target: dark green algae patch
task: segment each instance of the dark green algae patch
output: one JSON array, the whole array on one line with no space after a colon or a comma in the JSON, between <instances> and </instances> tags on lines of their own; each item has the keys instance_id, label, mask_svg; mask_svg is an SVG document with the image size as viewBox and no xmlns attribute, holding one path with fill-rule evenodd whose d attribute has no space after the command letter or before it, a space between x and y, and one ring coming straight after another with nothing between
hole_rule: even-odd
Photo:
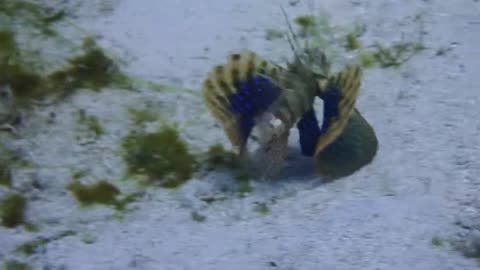
<instances>
[{"instance_id":1,"label":"dark green algae patch","mask_svg":"<svg viewBox=\"0 0 480 270\"><path fill-rule=\"evenodd\" d=\"M61 21L67 14L62 10L56 10L45 6L39 3L35 3L35 1L15 0L2 0L0 3L0 15L9 19L14 19L22 23L22 25L32 27L38 30L41 34L51 36L57 33L50 26L55 23Z\"/></svg>"},{"instance_id":2,"label":"dark green algae patch","mask_svg":"<svg viewBox=\"0 0 480 270\"><path fill-rule=\"evenodd\" d=\"M50 100L67 96L82 88L98 91L108 86L115 86L121 88L131 88L129 80L121 71L117 63L89 37L80 38L78 42L71 38L66 38L56 31L55 23L66 20L67 14L62 10L55 10L43 4L32 1L16 0L2 0L0 4L0 71L0 86L7 85L11 87L13 94L15 107L27 107L34 101ZM76 53L57 59L52 59L51 52L57 49L61 51L69 50ZM46 52L45 47L50 48Z\"/></svg>"},{"instance_id":3,"label":"dark green algae patch","mask_svg":"<svg viewBox=\"0 0 480 270\"><path fill-rule=\"evenodd\" d=\"M9 167L1 158L0 161L0 186L10 187L11 185L12 180L11 179L11 172Z\"/></svg>"},{"instance_id":4,"label":"dark green algae patch","mask_svg":"<svg viewBox=\"0 0 480 270\"><path fill-rule=\"evenodd\" d=\"M139 197L143 195L141 192L137 193L133 193L125 195L114 185L105 180L100 180L95 183L91 184L81 184L78 180L74 180L66 187L72 194L80 204L83 207L90 207L96 205L104 205L111 206L117 210L121 211L126 209L127 205L135 201Z\"/></svg>"},{"instance_id":5,"label":"dark green algae patch","mask_svg":"<svg viewBox=\"0 0 480 270\"><path fill-rule=\"evenodd\" d=\"M190 153L187 143L180 138L178 130L172 126L168 126L151 133L143 132L132 132L123 139L122 145L124 152L124 159L127 165L127 171L128 175L140 175L145 176L147 184L157 184L162 187L169 188L175 188L182 184L191 178L197 168L197 164L194 155Z\"/></svg>"},{"instance_id":6,"label":"dark green algae patch","mask_svg":"<svg viewBox=\"0 0 480 270\"><path fill-rule=\"evenodd\" d=\"M238 158L236 154L230 151L228 151L220 144L215 144L210 146L205 155L204 161L201 163L204 163L205 169L209 171L223 168L230 169L235 169L238 165Z\"/></svg>"},{"instance_id":7,"label":"dark green algae patch","mask_svg":"<svg viewBox=\"0 0 480 270\"><path fill-rule=\"evenodd\" d=\"M57 90L64 91L70 89L89 88L98 91L105 87L112 85L121 86L126 84L126 77L121 73L117 64L110 58L109 58L101 48L97 47L94 41L87 38L83 45L84 53L78 56L68 59L68 64L66 68L61 70L57 70L46 77L57 87L61 85L62 87Z\"/></svg>"},{"instance_id":8,"label":"dark green algae patch","mask_svg":"<svg viewBox=\"0 0 480 270\"><path fill-rule=\"evenodd\" d=\"M122 141L122 146L123 158L126 165L126 178L132 177L140 181L144 184L149 184L157 185L164 188L175 188L180 186L186 182L199 172L209 172L217 170L231 170L235 171L239 169L238 159L235 153L228 151L220 144L211 145L207 150L193 152L190 146L182 137L176 126L168 124L164 124L156 130L152 132L146 132L139 127L137 122L143 123L145 119L144 114L148 116L147 122L153 121L151 115L141 111L137 111L132 116L132 120L137 124L137 128L125 136Z\"/></svg>"},{"instance_id":9,"label":"dark green algae patch","mask_svg":"<svg viewBox=\"0 0 480 270\"><path fill-rule=\"evenodd\" d=\"M75 181L71 183L66 188L71 191L77 200L84 206L89 206L95 204L105 204L114 205L117 201L117 197L121 192L113 185L103 180L96 183L89 185L82 184L79 182Z\"/></svg>"},{"instance_id":10,"label":"dark green algae patch","mask_svg":"<svg viewBox=\"0 0 480 270\"><path fill-rule=\"evenodd\" d=\"M10 260L3 263L4 270L28 270L32 269L27 263L21 262L14 260Z\"/></svg>"},{"instance_id":11,"label":"dark green algae patch","mask_svg":"<svg viewBox=\"0 0 480 270\"><path fill-rule=\"evenodd\" d=\"M1 225L8 228L13 228L25 224L25 212L27 205L27 200L20 194L11 194L8 195L0 201L0 217Z\"/></svg>"},{"instance_id":12,"label":"dark green algae patch","mask_svg":"<svg viewBox=\"0 0 480 270\"><path fill-rule=\"evenodd\" d=\"M99 48L92 44L87 46L83 46L84 50L82 54L72 57L67 60L67 65L48 74L44 74L40 71L30 68L30 64L21 59L7 58L0 62L0 69L6 71L0 74L0 85L8 85L11 87L14 97L17 106L27 105L33 100L41 100L51 97L63 97L73 93L76 89L86 88L98 91L107 86L124 86L126 83L126 78L120 71L118 66ZM91 43L87 40L86 44Z\"/></svg>"}]
</instances>

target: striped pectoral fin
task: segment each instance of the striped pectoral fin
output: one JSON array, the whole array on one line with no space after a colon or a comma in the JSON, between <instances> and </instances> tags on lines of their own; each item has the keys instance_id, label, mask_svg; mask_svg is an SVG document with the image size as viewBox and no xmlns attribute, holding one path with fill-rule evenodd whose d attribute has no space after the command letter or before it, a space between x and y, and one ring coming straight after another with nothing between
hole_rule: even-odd
<instances>
[{"instance_id":1,"label":"striped pectoral fin","mask_svg":"<svg viewBox=\"0 0 480 270\"><path fill-rule=\"evenodd\" d=\"M239 82L234 85L236 92L228 97L230 104L229 110L237 116L238 125L238 129L243 140L247 140L255 124L255 118L267 110L270 105L277 99L280 94L281 90L270 78L260 75L254 75L246 80L244 80Z\"/></svg>"},{"instance_id":2,"label":"striped pectoral fin","mask_svg":"<svg viewBox=\"0 0 480 270\"><path fill-rule=\"evenodd\" d=\"M217 66L209 75L203 86L202 92L207 106L214 117L222 123L229 139L234 146L239 146L241 151L245 146L249 136L255 124L255 117L265 111L278 97L282 90L277 83L277 78L281 72L280 68L275 66L260 58L254 53L250 51L245 51L239 54L233 54L229 56L226 64Z\"/></svg>"},{"instance_id":3,"label":"striped pectoral fin","mask_svg":"<svg viewBox=\"0 0 480 270\"><path fill-rule=\"evenodd\" d=\"M299 140L302 153L307 156L313 156L315 151L316 144L321 132L318 121L316 117L314 109L312 109L306 112L302 117L297 124L297 126L299 133Z\"/></svg>"},{"instance_id":4,"label":"striped pectoral fin","mask_svg":"<svg viewBox=\"0 0 480 270\"><path fill-rule=\"evenodd\" d=\"M356 66L347 66L346 69L329 79L326 89L321 96L324 102L324 106L323 121L319 137L315 149L315 156L317 156L326 146L332 142L342 133L346 126L350 117L354 110L357 97L360 89L362 73L360 67Z\"/></svg>"},{"instance_id":5,"label":"striped pectoral fin","mask_svg":"<svg viewBox=\"0 0 480 270\"><path fill-rule=\"evenodd\" d=\"M207 94L206 103L213 115L222 122L226 133L233 145L238 146L242 149L245 145L255 124L255 117L267 110L268 108L280 94L281 90L279 86L269 77L253 73L250 77L231 84L225 83L221 83L211 84L225 89L217 89L209 90L212 92Z\"/></svg>"}]
</instances>

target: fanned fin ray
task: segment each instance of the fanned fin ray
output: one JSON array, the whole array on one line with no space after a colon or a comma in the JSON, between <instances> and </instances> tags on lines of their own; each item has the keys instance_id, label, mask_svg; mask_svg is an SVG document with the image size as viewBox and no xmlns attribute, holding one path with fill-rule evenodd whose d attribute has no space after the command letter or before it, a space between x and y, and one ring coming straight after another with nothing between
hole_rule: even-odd
<instances>
[{"instance_id":1,"label":"fanned fin ray","mask_svg":"<svg viewBox=\"0 0 480 270\"><path fill-rule=\"evenodd\" d=\"M354 110L361 83L362 72L359 66L347 66L343 71L330 78L327 84L326 89L320 96L324 102L324 108L323 121L319 136L316 144L314 156L317 156L326 146L332 142L342 133L346 126L350 117Z\"/></svg>"},{"instance_id":2,"label":"fanned fin ray","mask_svg":"<svg viewBox=\"0 0 480 270\"><path fill-rule=\"evenodd\" d=\"M297 126L299 133L299 141L301 150L304 155L309 156L314 156L316 144L321 132L318 121L316 117L314 109L312 109L306 112L298 122Z\"/></svg>"},{"instance_id":3,"label":"fanned fin ray","mask_svg":"<svg viewBox=\"0 0 480 270\"><path fill-rule=\"evenodd\" d=\"M238 147L241 154L245 149L248 138L255 124L255 117L265 111L281 93L282 89L277 83L281 72L284 72L281 68L270 63L257 56L254 52L246 50L241 53L229 55L227 64L216 66L204 82L202 89L202 93L207 106L214 117L222 123L225 131L232 145Z\"/></svg>"}]
</instances>

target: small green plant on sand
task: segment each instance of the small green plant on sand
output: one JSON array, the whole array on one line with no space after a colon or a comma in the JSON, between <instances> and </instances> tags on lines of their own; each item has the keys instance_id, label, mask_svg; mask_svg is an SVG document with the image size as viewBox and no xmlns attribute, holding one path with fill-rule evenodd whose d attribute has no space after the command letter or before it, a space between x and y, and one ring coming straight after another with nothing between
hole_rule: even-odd
<instances>
[{"instance_id":1,"label":"small green plant on sand","mask_svg":"<svg viewBox=\"0 0 480 270\"><path fill-rule=\"evenodd\" d=\"M248 193L252 192L252 188L250 182L250 177L247 175L244 174L236 176L235 180L237 184L237 192L238 196L243 197L245 197Z\"/></svg>"},{"instance_id":2,"label":"small green plant on sand","mask_svg":"<svg viewBox=\"0 0 480 270\"><path fill-rule=\"evenodd\" d=\"M53 241L55 241L65 237L76 235L76 232L69 230L58 233L59 234L55 235L50 237L41 237L34 240L23 243L16 247L15 251L26 256L29 256L35 253L39 247L43 246Z\"/></svg>"},{"instance_id":3,"label":"small green plant on sand","mask_svg":"<svg viewBox=\"0 0 480 270\"><path fill-rule=\"evenodd\" d=\"M346 37L346 45L345 47L347 51L357 50L358 49L362 47L362 46L355 33L348 33Z\"/></svg>"},{"instance_id":4,"label":"small green plant on sand","mask_svg":"<svg viewBox=\"0 0 480 270\"><path fill-rule=\"evenodd\" d=\"M0 2L0 15L10 19L14 19L29 27L33 27L39 31L43 35L52 36L57 34L55 30L51 28L51 25L61 20L65 17L65 12L62 10L54 10L34 1L18 0L4 0Z\"/></svg>"},{"instance_id":5,"label":"small green plant on sand","mask_svg":"<svg viewBox=\"0 0 480 270\"><path fill-rule=\"evenodd\" d=\"M458 239L456 239L449 241L455 249L462 253L465 257L475 259L480 261L480 234L478 234L478 232L473 231Z\"/></svg>"},{"instance_id":6,"label":"small green plant on sand","mask_svg":"<svg viewBox=\"0 0 480 270\"><path fill-rule=\"evenodd\" d=\"M297 37L305 38L310 48L319 48L326 53L328 59L334 66L337 58L344 58L345 52L352 51L360 64L365 68L370 68L376 66L383 68L398 67L410 60L415 55L426 49L423 43L423 26L422 15L420 14L415 17L415 21L418 25L418 29L419 37L414 41L400 41L388 46L379 43L365 46L360 42L359 38L364 31L361 25L357 25L354 30L343 27L330 25L330 16L325 13L318 16L304 15L296 17L294 21L298 28Z\"/></svg>"},{"instance_id":7,"label":"small green plant on sand","mask_svg":"<svg viewBox=\"0 0 480 270\"><path fill-rule=\"evenodd\" d=\"M41 239L38 239L26 242L21 244L22 245L17 246L16 251L18 253L20 253L26 256L29 256L35 253L38 247L42 246L48 243L48 240L44 238L39 238Z\"/></svg>"},{"instance_id":8,"label":"small green plant on sand","mask_svg":"<svg viewBox=\"0 0 480 270\"><path fill-rule=\"evenodd\" d=\"M88 175L88 171L86 170L74 170L72 173L72 177L74 180L78 180Z\"/></svg>"},{"instance_id":9,"label":"small green plant on sand","mask_svg":"<svg viewBox=\"0 0 480 270\"><path fill-rule=\"evenodd\" d=\"M90 39L86 39L83 46L84 54L68 59L68 65L65 69L59 70L49 75L48 77L57 88L64 88L58 90L69 90L83 88L93 89L97 91L105 87L112 85L120 85L126 83L126 76L122 75L116 63L109 57L105 53L102 49L96 46L95 42Z\"/></svg>"},{"instance_id":10,"label":"small green plant on sand","mask_svg":"<svg viewBox=\"0 0 480 270\"><path fill-rule=\"evenodd\" d=\"M0 185L8 187L12 186L11 185L11 172L9 167L6 162L1 159L0 160Z\"/></svg>"},{"instance_id":11,"label":"small green plant on sand","mask_svg":"<svg viewBox=\"0 0 480 270\"><path fill-rule=\"evenodd\" d=\"M14 93L14 99L16 107L26 107L34 101L39 101L52 99L56 99L70 95L77 89L84 88L98 90L110 85L125 86L126 82L125 76L121 73L117 64L104 53L103 50L93 45L85 45L83 49L83 54L68 59L68 65L64 67L47 74L32 67L31 59L26 60L18 57L8 57L0 59L0 69L7 71L0 73L0 85L9 85ZM4 39L5 44L0 47L0 55L15 55L20 49L15 46L15 35L0 31L0 43ZM35 61L42 61L39 58Z\"/></svg>"},{"instance_id":12,"label":"small green plant on sand","mask_svg":"<svg viewBox=\"0 0 480 270\"><path fill-rule=\"evenodd\" d=\"M5 71L0 74L0 85L6 85L10 86L14 95L15 105L22 106L28 104L28 102L34 99L40 98L46 91L43 87L44 83L42 76L28 69L25 64L15 61L8 59L4 60L0 60L0 68Z\"/></svg>"},{"instance_id":13,"label":"small green plant on sand","mask_svg":"<svg viewBox=\"0 0 480 270\"><path fill-rule=\"evenodd\" d=\"M316 17L309 15L302 15L295 18L294 21L300 28L300 34L304 36L308 36L314 34L314 33L316 29L315 28L317 25L317 21Z\"/></svg>"},{"instance_id":14,"label":"small green plant on sand","mask_svg":"<svg viewBox=\"0 0 480 270\"><path fill-rule=\"evenodd\" d=\"M377 44L375 45L376 49L372 54L373 58L374 58L376 63L378 63L381 68L396 67L400 66L409 60L415 55L424 50L425 48L421 43L413 42L400 42L394 44L390 47L385 47L381 45Z\"/></svg>"},{"instance_id":15,"label":"small green plant on sand","mask_svg":"<svg viewBox=\"0 0 480 270\"><path fill-rule=\"evenodd\" d=\"M173 188L182 184L192 177L197 165L194 156L189 152L188 145L181 138L176 128L171 126L165 126L153 133L141 132L133 132L126 136L123 140L124 159L128 167L128 173L131 175L141 175L146 176L148 183L157 183L161 186L167 188Z\"/></svg>"},{"instance_id":16,"label":"small green plant on sand","mask_svg":"<svg viewBox=\"0 0 480 270\"><path fill-rule=\"evenodd\" d=\"M359 56L359 61L361 66L365 68L370 68L375 66L376 64L376 60L373 54L372 53L364 52L366 53L361 53Z\"/></svg>"},{"instance_id":17,"label":"small green plant on sand","mask_svg":"<svg viewBox=\"0 0 480 270\"><path fill-rule=\"evenodd\" d=\"M0 217L2 225L8 228L13 228L25 224L24 216L27 205L26 199L20 194L11 194L8 195L0 201Z\"/></svg>"},{"instance_id":18,"label":"small green plant on sand","mask_svg":"<svg viewBox=\"0 0 480 270\"><path fill-rule=\"evenodd\" d=\"M97 91L105 87L114 85L123 88L128 88L128 79L121 73L118 64L100 48L96 44L92 38L87 37L81 45L65 37L55 30L54 23L66 19L66 13L62 10L55 10L42 3L36 3L35 1L15 0L0 1L0 71L0 85L8 85L12 90L15 107L24 108L34 104L54 101L73 93L75 89L84 88L92 89ZM51 52L58 46L65 47L79 53L73 56L66 56L52 57ZM44 44L47 40L51 47L46 51ZM62 62L66 62L66 66L57 66Z\"/></svg>"},{"instance_id":19,"label":"small green plant on sand","mask_svg":"<svg viewBox=\"0 0 480 270\"><path fill-rule=\"evenodd\" d=\"M434 247L435 246L439 247L443 245L443 240L440 238L435 236L435 238L434 236L431 240L431 243Z\"/></svg>"},{"instance_id":20,"label":"small green plant on sand","mask_svg":"<svg viewBox=\"0 0 480 270\"><path fill-rule=\"evenodd\" d=\"M210 146L206 154L206 159L203 163L207 170L212 170L220 168L233 168L236 166L237 158L236 154L230 151L228 151L220 144L216 144L211 146Z\"/></svg>"},{"instance_id":21,"label":"small green plant on sand","mask_svg":"<svg viewBox=\"0 0 480 270\"><path fill-rule=\"evenodd\" d=\"M70 183L66 188L71 191L77 200L84 206L89 206L95 204L100 204L115 205L117 202L117 197L121 192L113 185L103 180L96 183L89 185L82 184L76 181Z\"/></svg>"},{"instance_id":22,"label":"small green plant on sand","mask_svg":"<svg viewBox=\"0 0 480 270\"><path fill-rule=\"evenodd\" d=\"M4 29L0 30L0 59L3 59L14 56L14 53L15 55L17 49L16 45L15 36L13 32L7 29Z\"/></svg>"},{"instance_id":23,"label":"small green plant on sand","mask_svg":"<svg viewBox=\"0 0 480 270\"><path fill-rule=\"evenodd\" d=\"M24 158L21 153L13 151L9 149L4 145L0 143L0 186L11 187L13 183L14 170L18 168L23 168L28 167L32 165L29 161ZM1 142L1 137L0 140Z\"/></svg>"},{"instance_id":24,"label":"small green plant on sand","mask_svg":"<svg viewBox=\"0 0 480 270\"><path fill-rule=\"evenodd\" d=\"M112 206L117 210L121 211L125 209L127 205L133 202L139 197L143 195L141 192L128 194L122 194L118 188L112 184L104 180L99 181L95 183L89 185L80 183L75 179L66 187L74 196L77 200L83 207L87 207L99 204L107 205Z\"/></svg>"},{"instance_id":25,"label":"small green plant on sand","mask_svg":"<svg viewBox=\"0 0 480 270\"><path fill-rule=\"evenodd\" d=\"M198 222L202 223L200 222L205 222L206 220L206 216L205 216L201 214L196 211L192 211L191 213L191 217L194 221Z\"/></svg>"},{"instance_id":26,"label":"small green plant on sand","mask_svg":"<svg viewBox=\"0 0 480 270\"><path fill-rule=\"evenodd\" d=\"M98 138L102 136L104 132L103 128L98 120L95 116L86 114L85 110L79 110L78 115L78 120L79 124L84 125L85 125L87 129L95 135L95 138Z\"/></svg>"},{"instance_id":27,"label":"small green plant on sand","mask_svg":"<svg viewBox=\"0 0 480 270\"><path fill-rule=\"evenodd\" d=\"M268 215L270 213L270 209L267 205L266 203L256 203L255 208L254 206L254 211L258 213L263 216Z\"/></svg>"},{"instance_id":28,"label":"small green plant on sand","mask_svg":"<svg viewBox=\"0 0 480 270\"><path fill-rule=\"evenodd\" d=\"M86 233L82 235L81 239L83 243L87 244L91 244L95 243L96 239L97 238L93 235L89 233Z\"/></svg>"},{"instance_id":29,"label":"small green plant on sand","mask_svg":"<svg viewBox=\"0 0 480 270\"><path fill-rule=\"evenodd\" d=\"M28 265L28 264L14 260L8 260L10 261L6 261L3 265L4 265L3 269L6 270L28 270L32 268Z\"/></svg>"},{"instance_id":30,"label":"small green plant on sand","mask_svg":"<svg viewBox=\"0 0 480 270\"><path fill-rule=\"evenodd\" d=\"M140 127L144 124L149 122L153 122L159 120L160 117L157 113L150 109L145 109L129 108L128 111L129 114L131 119L136 126L140 126Z\"/></svg>"},{"instance_id":31,"label":"small green plant on sand","mask_svg":"<svg viewBox=\"0 0 480 270\"><path fill-rule=\"evenodd\" d=\"M67 187L81 205L86 207L91 206L96 204L100 204L109 205L120 211L125 209L128 204L135 201L139 197L143 195L142 192L127 194L122 194L119 189L112 184L104 180L99 181L95 183L89 185L83 184L74 179Z\"/></svg>"}]
</instances>

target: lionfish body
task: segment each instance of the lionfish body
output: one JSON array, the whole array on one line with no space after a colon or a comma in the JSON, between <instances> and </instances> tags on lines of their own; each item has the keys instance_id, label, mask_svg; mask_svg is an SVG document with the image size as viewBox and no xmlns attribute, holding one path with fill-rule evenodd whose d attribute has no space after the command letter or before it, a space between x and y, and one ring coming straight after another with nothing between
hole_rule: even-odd
<instances>
[{"instance_id":1,"label":"lionfish body","mask_svg":"<svg viewBox=\"0 0 480 270\"><path fill-rule=\"evenodd\" d=\"M260 134L260 151L266 164L262 164L264 175L270 176L278 171L287 153L288 140L290 129L296 125L299 131L302 154L309 156L316 155L339 135L345 127L349 117L353 111L358 91L361 73L359 68L350 67L335 76L328 77L328 65L323 54L319 54L319 61L322 67L321 72L314 72L309 63L305 64L298 59L284 68L270 63L259 57L253 52L247 50L239 54L231 54L226 64L216 66L204 82L202 91L207 107L215 118L221 122L228 137L233 146L237 148L240 155L245 155L247 142L253 128L257 128ZM321 128L318 123L313 106L314 100L317 95L324 101L323 122Z\"/></svg>"},{"instance_id":2,"label":"lionfish body","mask_svg":"<svg viewBox=\"0 0 480 270\"><path fill-rule=\"evenodd\" d=\"M311 108L315 94L315 89L307 86L303 82L287 69L273 64L257 56L254 52L247 50L239 54L230 55L226 64L216 66L204 82L202 91L206 104L213 116L223 124L226 134L233 145L239 148L240 153L245 151L248 138L254 126L268 119L274 122L280 122L280 126L275 126L276 129L290 129L305 112Z\"/></svg>"}]
</instances>

